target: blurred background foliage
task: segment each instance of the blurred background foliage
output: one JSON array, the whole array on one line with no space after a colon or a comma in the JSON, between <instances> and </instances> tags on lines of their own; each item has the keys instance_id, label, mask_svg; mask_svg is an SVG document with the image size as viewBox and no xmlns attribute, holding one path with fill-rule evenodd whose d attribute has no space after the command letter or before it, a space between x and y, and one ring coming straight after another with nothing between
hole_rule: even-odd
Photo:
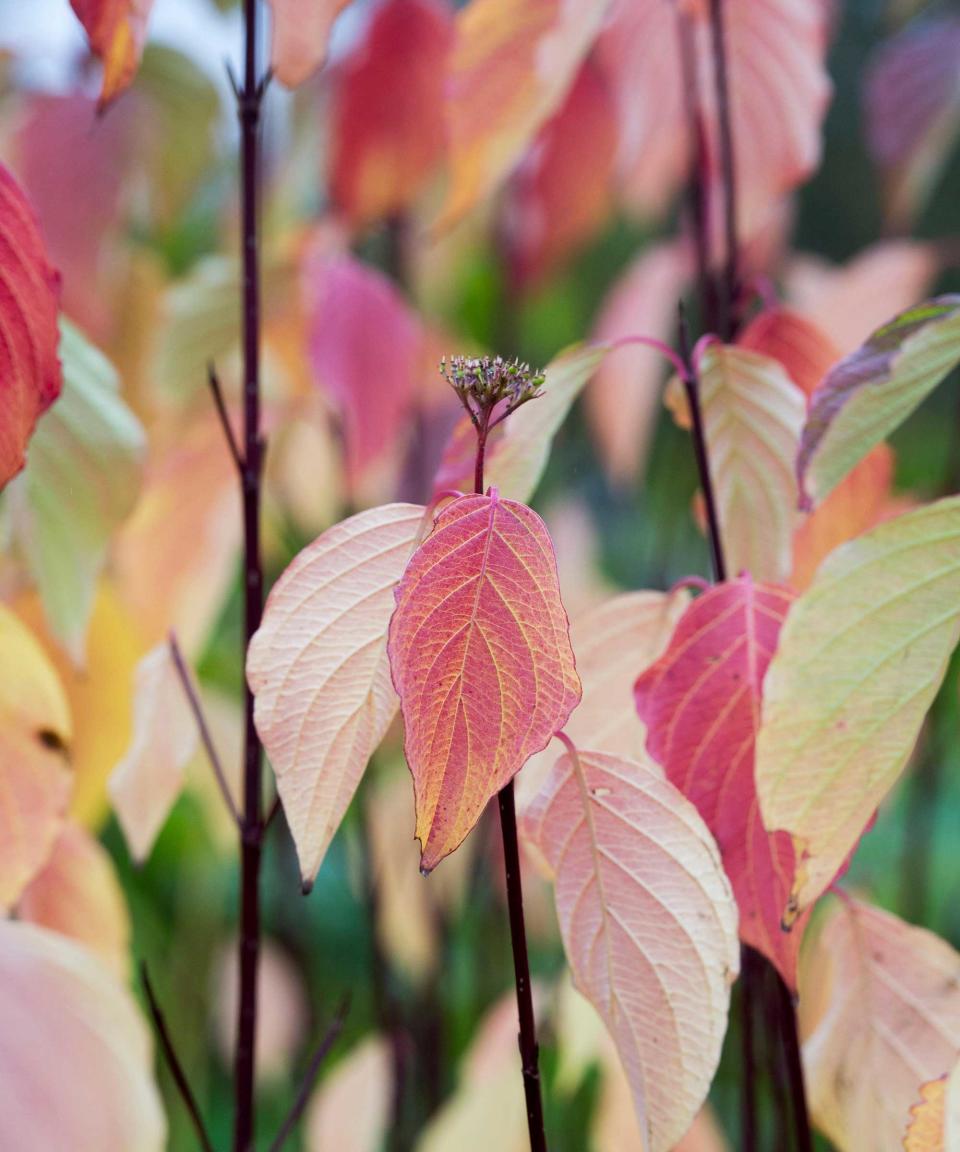
<instances>
[{"instance_id":1,"label":"blurred background foliage","mask_svg":"<svg viewBox=\"0 0 960 1152\"><path fill-rule=\"evenodd\" d=\"M56 93L82 91L90 102L97 86L67 4L0 0L0 148L37 201L54 257L65 273L65 307L119 366L125 396L158 442L200 437L208 423L205 363L215 356L228 389L236 387L236 134L222 60L240 44L239 15L230 0L157 0L153 35L133 90L98 121L82 103L56 108ZM263 989L264 1032L274 1049L263 1056L261 1129L265 1139L282 1119L307 1050L346 995L350 1013L330 1066L369 1033L392 1033L407 1076L400 1116L405 1147L456 1083L458 1067L488 1009L512 986L495 830L485 822L462 852L427 882L417 875L409 791L394 732L374 763L307 899L301 896L295 855L280 818L269 835L263 889L271 985ZM99 830L120 874L132 916L134 954L148 962L218 1147L229 1142L231 1103L225 999L238 893L235 844L204 764L198 762L146 865L134 868L116 823L96 797L126 742L122 689L137 656L154 638L148 611L104 586L90 636L90 665L73 695L103 745L89 752L92 796L81 816ZM422 275L422 299L452 351L479 346L542 365L566 345L590 336L606 293L639 251L677 226L674 219L651 228L613 212L594 238L528 291L512 286L501 252L479 229L454 251L418 245L414 270L393 225L374 226L351 237L355 251L412 291ZM585 587L662 588L689 574L708 574L707 548L690 511L697 482L688 438L661 409L636 481L611 484L579 405L559 434L535 502L557 534L562 559ZM958 813L960 806L956 657L915 756L915 762L858 852L850 879L879 903L960 945ZM274 90L266 106L264 226L268 388L289 388L290 341L296 341L296 263L312 243L324 247L330 81L362 29L370 5L359 4L337 28L331 69L293 95ZM828 65L836 90L825 125L823 165L794 200L793 248L842 264L885 236L883 189L863 133L864 72L878 46L921 6L887 0L848 0L840 6ZM192 521L181 537L171 528L163 546L188 556L222 545L227 567L204 568L207 627L190 642L226 759L239 767L241 606L234 536ZM400 474L378 477L367 491L348 493L340 475L334 420L320 403L317 428L276 490L296 496L269 506L268 561L272 579L315 534L357 505L388 497ZM896 488L916 498L932 498L960 487L960 404L955 377L940 388L895 436ZM583 1152L601 1084L596 1068L580 1079L564 1076L553 1017L546 1013L542 1053L551 1149ZM956 146L913 224L913 236L948 250L935 289L956 291L960 150ZM527 882L533 969L546 989L563 965L551 902L532 875ZM735 1135L740 1073L736 1022L711 1099L728 1131ZM173 1151L192 1149L195 1141L163 1070ZM140 547L150 525L128 545L134 566L158 560ZM99 706L113 693L117 717L104 722ZM188 476L174 500L192 500Z\"/></svg>"}]
</instances>

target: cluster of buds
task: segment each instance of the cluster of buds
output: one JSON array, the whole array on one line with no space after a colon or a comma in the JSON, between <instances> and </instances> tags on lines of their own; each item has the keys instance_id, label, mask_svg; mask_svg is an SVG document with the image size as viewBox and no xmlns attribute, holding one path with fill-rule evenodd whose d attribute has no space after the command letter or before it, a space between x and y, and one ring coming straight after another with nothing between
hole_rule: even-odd
<instances>
[{"instance_id":1,"label":"cluster of buds","mask_svg":"<svg viewBox=\"0 0 960 1152\"><path fill-rule=\"evenodd\" d=\"M499 356L466 357L454 355L448 363L446 357L440 361L440 372L456 392L474 424L488 423L491 415L498 405L504 404L503 410L491 424L500 422L524 403L541 395L540 389L545 379L543 372L533 372L529 365L518 361L505 361Z\"/></svg>"}]
</instances>

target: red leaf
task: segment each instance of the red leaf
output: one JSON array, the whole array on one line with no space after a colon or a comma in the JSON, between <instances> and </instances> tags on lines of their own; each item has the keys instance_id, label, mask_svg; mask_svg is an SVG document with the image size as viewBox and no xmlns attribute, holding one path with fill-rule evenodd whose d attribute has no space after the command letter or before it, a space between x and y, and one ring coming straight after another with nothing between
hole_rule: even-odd
<instances>
[{"instance_id":1,"label":"red leaf","mask_svg":"<svg viewBox=\"0 0 960 1152\"><path fill-rule=\"evenodd\" d=\"M24 466L26 446L38 418L59 395L62 387L61 367L57 353L59 338L57 321L60 281L58 272L50 265L35 213L8 170L0 164L0 490Z\"/></svg>"},{"instance_id":2,"label":"red leaf","mask_svg":"<svg viewBox=\"0 0 960 1152\"><path fill-rule=\"evenodd\" d=\"M566 722L581 696L551 542L543 521L527 506L499 498L494 488L489 495L460 496L437 515L432 532L414 554L396 590L397 607L390 624L388 650L394 684L401 699L405 728L405 752L414 780L422 870L428 871L463 842L487 803Z\"/></svg>"},{"instance_id":3,"label":"red leaf","mask_svg":"<svg viewBox=\"0 0 960 1152\"><path fill-rule=\"evenodd\" d=\"M781 915L790 893L794 874L794 852L790 838L782 833L768 834L762 825L754 779L754 746L760 719L761 686L792 596L787 590L742 578L716 586L697 599L683 616L664 655L639 678L634 689L638 711L648 729L647 750L663 766L668 778L693 802L716 838L738 902L741 939L764 953L777 967L792 990L796 988L796 965L805 920L786 933L781 930Z\"/></svg>"},{"instance_id":4,"label":"red leaf","mask_svg":"<svg viewBox=\"0 0 960 1152\"><path fill-rule=\"evenodd\" d=\"M130 86L139 65L147 32L147 23L154 0L71 0L71 6L86 31L91 50L103 63L102 87L98 105L101 110Z\"/></svg>"},{"instance_id":5,"label":"red leaf","mask_svg":"<svg viewBox=\"0 0 960 1152\"><path fill-rule=\"evenodd\" d=\"M331 180L333 198L356 224L407 211L443 157L446 140L443 99L447 57L453 38L452 13L441 0L389 0L373 17L367 33L337 77L331 125L334 143Z\"/></svg>"},{"instance_id":6,"label":"red leaf","mask_svg":"<svg viewBox=\"0 0 960 1152\"><path fill-rule=\"evenodd\" d=\"M589 60L581 69L563 105L541 131L507 185L501 211L500 234L512 275L521 287L541 279L574 250L589 239L604 221L611 207L611 184L617 137L612 98L604 78Z\"/></svg>"},{"instance_id":7,"label":"red leaf","mask_svg":"<svg viewBox=\"0 0 960 1152\"><path fill-rule=\"evenodd\" d=\"M348 257L316 262L307 269L309 305L310 355L320 384L331 396L341 413L346 447L348 480L352 484L395 443L418 383L422 334L419 321L394 287L382 274Z\"/></svg>"},{"instance_id":8,"label":"red leaf","mask_svg":"<svg viewBox=\"0 0 960 1152\"><path fill-rule=\"evenodd\" d=\"M786 307L774 307L757 315L742 333L737 342L740 346L778 360L795 384L803 391L808 400L834 363L840 359L842 354L830 337L803 315Z\"/></svg>"}]
</instances>

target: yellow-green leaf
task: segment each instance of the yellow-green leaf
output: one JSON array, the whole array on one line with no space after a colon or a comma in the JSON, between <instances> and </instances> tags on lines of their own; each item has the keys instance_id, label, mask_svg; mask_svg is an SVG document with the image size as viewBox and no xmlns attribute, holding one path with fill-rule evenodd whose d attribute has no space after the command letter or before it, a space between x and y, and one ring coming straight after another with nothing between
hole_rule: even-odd
<instances>
[{"instance_id":1,"label":"yellow-green leaf","mask_svg":"<svg viewBox=\"0 0 960 1152\"><path fill-rule=\"evenodd\" d=\"M763 818L768 830L784 829L794 837L798 866L787 919L811 903L828 886L904 767L960 634L960 497L948 498L902 515L834 551L818 570L811 586L791 607L765 680L762 720L757 741L756 780Z\"/></svg>"}]
</instances>

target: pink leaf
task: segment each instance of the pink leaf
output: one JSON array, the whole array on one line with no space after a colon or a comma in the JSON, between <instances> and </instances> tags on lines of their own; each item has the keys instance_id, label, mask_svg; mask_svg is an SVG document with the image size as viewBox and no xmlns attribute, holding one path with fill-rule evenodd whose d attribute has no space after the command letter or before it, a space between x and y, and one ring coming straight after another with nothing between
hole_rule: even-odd
<instances>
[{"instance_id":1,"label":"pink leaf","mask_svg":"<svg viewBox=\"0 0 960 1152\"><path fill-rule=\"evenodd\" d=\"M289 88L297 87L308 79L325 62L331 27L338 14L349 4L351 0L268 0L272 9L271 67L280 83Z\"/></svg>"},{"instance_id":2,"label":"pink leaf","mask_svg":"<svg viewBox=\"0 0 960 1152\"><path fill-rule=\"evenodd\" d=\"M547 529L536 513L522 504L500 499L494 488L489 495L462 496L445 507L436 518L432 532L414 554L396 591L397 608L390 622L388 649L395 687L400 695L405 727L405 753L414 781L422 870L428 871L463 842L487 803L566 722L581 694L559 589L555 558Z\"/></svg>"},{"instance_id":3,"label":"pink leaf","mask_svg":"<svg viewBox=\"0 0 960 1152\"><path fill-rule=\"evenodd\" d=\"M57 934L23 923L0 920L0 1147L6 1150L78 1150L160 1152L166 1147L166 1127L161 1100L152 1076L152 1046L149 1031L125 987L87 950Z\"/></svg>"},{"instance_id":4,"label":"pink leaf","mask_svg":"<svg viewBox=\"0 0 960 1152\"><path fill-rule=\"evenodd\" d=\"M577 987L597 1009L612 1036L630 1082L647 1152L667 1152L684 1135L702 1104L718 1063L727 1021L731 983L738 969L736 909L714 840L694 808L651 764L598 752L574 750L572 744L523 820L524 833L553 868L557 909L565 949Z\"/></svg>"},{"instance_id":5,"label":"pink leaf","mask_svg":"<svg viewBox=\"0 0 960 1152\"><path fill-rule=\"evenodd\" d=\"M396 442L418 384L422 335L420 324L395 287L383 275L349 257L312 262L307 271L309 306L310 355L319 383L340 410L346 444L348 475L351 485Z\"/></svg>"},{"instance_id":6,"label":"pink leaf","mask_svg":"<svg viewBox=\"0 0 960 1152\"><path fill-rule=\"evenodd\" d=\"M370 758L396 714L398 701L392 686L386 652L387 629L394 606L394 591L420 532L425 509L416 505L396 504L365 511L327 530L295 558L269 594L262 622L248 653L247 677L256 698L255 722L276 774L278 788L297 849L303 881L311 884Z\"/></svg>"},{"instance_id":7,"label":"pink leaf","mask_svg":"<svg viewBox=\"0 0 960 1152\"><path fill-rule=\"evenodd\" d=\"M62 387L61 367L57 352L59 337L57 318L60 285L58 272L50 265L37 219L28 201L6 168L0 165L0 491L24 466L26 446L38 418L59 395Z\"/></svg>"},{"instance_id":8,"label":"pink leaf","mask_svg":"<svg viewBox=\"0 0 960 1152\"><path fill-rule=\"evenodd\" d=\"M794 851L789 836L764 830L754 782L754 748L760 717L762 683L792 596L785 589L756 583L745 577L714 587L694 601L681 620L665 654L637 680L635 689L637 709L647 728L647 750L663 767L669 780L694 803L717 840L740 910L740 935L744 942L758 949L777 966L788 985L795 990L797 960L804 924L798 924L789 934L781 930L781 916L791 890L794 873Z\"/></svg>"}]
</instances>

